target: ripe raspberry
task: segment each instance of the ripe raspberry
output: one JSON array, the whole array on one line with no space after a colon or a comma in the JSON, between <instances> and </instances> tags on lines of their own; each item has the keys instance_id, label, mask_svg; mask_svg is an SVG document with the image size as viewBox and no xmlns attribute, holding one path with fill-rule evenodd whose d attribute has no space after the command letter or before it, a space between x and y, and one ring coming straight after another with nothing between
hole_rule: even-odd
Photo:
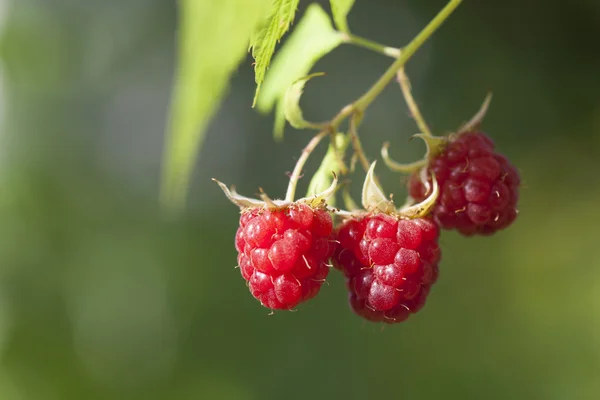
<instances>
[{"instance_id":1,"label":"ripe raspberry","mask_svg":"<svg viewBox=\"0 0 600 400\"><path fill-rule=\"evenodd\" d=\"M327 261L331 256L335 248L329 241L332 230L332 218L325 208L314 208L302 203L293 203L279 208L250 208L243 211L240 220L240 225L236 233L235 246L238 252L238 262L242 276L248 283L251 294L264 306L273 309L292 309L299 304L316 296L329 272Z\"/></svg>"},{"instance_id":2,"label":"ripe raspberry","mask_svg":"<svg viewBox=\"0 0 600 400\"><path fill-rule=\"evenodd\" d=\"M444 229L455 229L465 236L480 235L490 235L508 226L516 219L519 194L520 177L515 167L502 155L495 152L493 140L482 132L466 132L449 141L444 150L429 162L429 171L433 171L440 187L440 195L432 214L436 222ZM413 173L408 185L410 194L417 202L422 200L428 195L419 173Z\"/></svg>"},{"instance_id":3,"label":"ripe raspberry","mask_svg":"<svg viewBox=\"0 0 600 400\"><path fill-rule=\"evenodd\" d=\"M347 220L336 230L335 237L338 244L333 257L334 266L345 274L349 295L349 302L353 311L367 320L375 322L398 323L407 319L411 314L419 311L425 304L431 286L438 278L438 265L441 255L438 243L439 229L433 221L425 218L402 219L382 213Z\"/></svg>"}]
</instances>

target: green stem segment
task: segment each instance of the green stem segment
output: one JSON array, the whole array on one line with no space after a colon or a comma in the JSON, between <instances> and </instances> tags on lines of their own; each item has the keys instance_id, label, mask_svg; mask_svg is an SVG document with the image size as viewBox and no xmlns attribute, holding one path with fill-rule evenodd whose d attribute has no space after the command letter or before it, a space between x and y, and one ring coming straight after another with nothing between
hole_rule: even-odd
<instances>
[{"instance_id":1,"label":"green stem segment","mask_svg":"<svg viewBox=\"0 0 600 400\"><path fill-rule=\"evenodd\" d=\"M315 136L314 136L303 150L298 160L290 177L285 199L286 201L293 202L294 200L297 185L299 180L302 173L303 168L310 155L318 145L324 137L329 135L329 131L326 129L320 132Z\"/></svg>"},{"instance_id":2,"label":"green stem segment","mask_svg":"<svg viewBox=\"0 0 600 400\"><path fill-rule=\"evenodd\" d=\"M412 95L411 85L408 77L405 72L405 68L401 68L397 73L397 79L406 102L410 112L418 127L423 134L427 136L432 136L432 133Z\"/></svg>"},{"instance_id":3,"label":"green stem segment","mask_svg":"<svg viewBox=\"0 0 600 400\"><path fill-rule=\"evenodd\" d=\"M366 159L356 131L358 123L364 111L379 95L415 53L424 43L442 24L464 0L451 0L408 45L401 50L401 54L369 90L353 103L344 107L330 122L327 127L313 137L303 150L291 176L286 195L286 201L294 201L297 184L307 159L322 139L331 132L336 132L339 125L347 118L352 116L351 129L356 132L350 135L353 146L364 167ZM386 54L386 49L391 49L371 41L347 33L346 42L356 44Z\"/></svg>"},{"instance_id":4,"label":"green stem segment","mask_svg":"<svg viewBox=\"0 0 600 400\"><path fill-rule=\"evenodd\" d=\"M358 36L349 33L344 35L344 42L376 52L390 57L397 58L401 53L400 49L383 45L374 41Z\"/></svg>"},{"instance_id":5,"label":"green stem segment","mask_svg":"<svg viewBox=\"0 0 600 400\"><path fill-rule=\"evenodd\" d=\"M358 136L358 125L362 116L360 113L356 113L350 118L349 129L349 134L354 152L358 159L365 172L369 170L370 164L368 159L365 153L360 140Z\"/></svg>"},{"instance_id":6,"label":"green stem segment","mask_svg":"<svg viewBox=\"0 0 600 400\"><path fill-rule=\"evenodd\" d=\"M354 103L355 110L364 111L370 105L394 78L396 74L425 42L442 24L464 0L451 0L407 46L403 48L400 56L388 69L370 89Z\"/></svg>"},{"instance_id":7,"label":"green stem segment","mask_svg":"<svg viewBox=\"0 0 600 400\"><path fill-rule=\"evenodd\" d=\"M333 176L332 171L337 175L346 173L345 166L340 158L341 154L345 152L349 142L348 138L342 132L331 136L331 142L327 152L320 166L315 174L312 178L309 184L306 197L310 197L322 192L331 185ZM335 207L335 196L332 196L328 201L329 206Z\"/></svg>"}]
</instances>

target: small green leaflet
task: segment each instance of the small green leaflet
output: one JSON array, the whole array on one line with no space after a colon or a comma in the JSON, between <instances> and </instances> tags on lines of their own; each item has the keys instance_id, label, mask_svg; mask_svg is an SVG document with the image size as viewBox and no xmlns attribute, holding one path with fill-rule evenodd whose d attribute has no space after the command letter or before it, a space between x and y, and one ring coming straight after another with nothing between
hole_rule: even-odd
<instances>
[{"instance_id":1,"label":"small green leaflet","mask_svg":"<svg viewBox=\"0 0 600 400\"><path fill-rule=\"evenodd\" d=\"M335 24L338 29L343 32L348 33L350 32L348 26L347 20L347 16L354 4L355 0L330 0L330 4Z\"/></svg>"},{"instance_id":2,"label":"small green leaflet","mask_svg":"<svg viewBox=\"0 0 600 400\"><path fill-rule=\"evenodd\" d=\"M319 125L304 120L302 110L300 109L299 102L305 85L307 81L314 77L326 75L323 73L313 73L294 82L287 90L284 97L283 104L285 119L289 122L291 126L297 129L314 128L319 130Z\"/></svg>"},{"instance_id":3,"label":"small green leaflet","mask_svg":"<svg viewBox=\"0 0 600 400\"><path fill-rule=\"evenodd\" d=\"M263 85L257 104L258 110L263 113L269 113L276 106L274 135L277 140L282 138L285 124L284 101L286 90L298 79L307 75L315 63L322 57L338 46L343 40L342 34L335 30L327 13L317 4L313 3L307 9L299 23L275 57Z\"/></svg>"},{"instance_id":4,"label":"small green leaflet","mask_svg":"<svg viewBox=\"0 0 600 400\"><path fill-rule=\"evenodd\" d=\"M179 211L184 205L188 186L196 157L204 138L204 132L207 124L220 104L220 100L228 89L230 76L244 58L251 33L261 21L268 10L269 0L180 0L179 25L178 62L163 158L161 189L161 203L170 211Z\"/></svg>"},{"instance_id":5,"label":"small green leaflet","mask_svg":"<svg viewBox=\"0 0 600 400\"><path fill-rule=\"evenodd\" d=\"M294 19L299 0L272 0L271 11L267 19L260 27L258 31L253 33L251 37L250 46L255 63L255 81L257 86L253 103L253 108L256 104L257 100L261 87L264 80L266 71L270 64L271 59L274 53L276 45L283 36L288 30Z\"/></svg>"},{"instance_id":6,"label":"small green leaflet","mask_svg":"<svg viewBox=\"0 0 600 400\"><path fill-rule=\"evenodd\" d=\"M321 192L331 185L333 178L333 173L340 174L340 167L338 161L338 155L336 155L336 150L330 142L328 150L320 166L310 182L307 193L307 198ZM343 155L345 152L350 141L347 135L338 132L335 137L336 144L339 155ZM335 196L333 196L328 200L328 204L333 207L335 206Z\"/></svg>"}]
</instances>

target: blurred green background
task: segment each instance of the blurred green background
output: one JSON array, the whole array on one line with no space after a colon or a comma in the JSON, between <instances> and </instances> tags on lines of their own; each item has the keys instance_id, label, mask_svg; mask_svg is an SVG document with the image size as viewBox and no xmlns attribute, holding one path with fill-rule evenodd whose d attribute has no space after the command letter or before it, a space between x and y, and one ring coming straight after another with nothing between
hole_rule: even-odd
<instances>
[{"instance_id":1,"label":"blurred green background","mask_svg":"<svg viewBox=\"0 0 600 400\"><path fill-rule=\"evenodd\" d=\"M600 3L596 0L546 0L466 1L408 65L415 95L437 134L454 129L473 114L490 88L495 96L484 128L520 169L524 183L518 223L491 238L466 238L444 232L440 276L423 311L400 326L368 325L349 311L342 278L333 272L317 298L293 313L278 312L271 316L250 296L237 269L233 239L238 220L237 208L226 201L211 177L236 185L241 193L252 195L260 186L276 197L284 194L287 176L310 134L287 129L285 142L277 145L271 138L272 120L251 110L254 82L250 57L244 61L216 118L212 122L196 168L187 214L179 220L166 220L157 205L162 149L175 57L176 8L173 0L1 0L0 169L0 400L110 399L512 399L577 400L600 398L600 257L597 225L600 221ZM343 45L315 66L329 75L310 84L302 101L305 117L323 121L361 93L384 71L391 60L361 49ZM358 0L349 18L354 33L394 46L403 46L445 4L445 0ZM392 139L394 159L417 160L425 149L409 137L416 132L398 88L391 85L369 110L360 131L368 154L375 158L383 141ZM405 196L399 177L379 165L386 190ZM321 149L308 165L316 169ZM301 1L300 15L309 2Z\"/></svg>"}]
</instances>

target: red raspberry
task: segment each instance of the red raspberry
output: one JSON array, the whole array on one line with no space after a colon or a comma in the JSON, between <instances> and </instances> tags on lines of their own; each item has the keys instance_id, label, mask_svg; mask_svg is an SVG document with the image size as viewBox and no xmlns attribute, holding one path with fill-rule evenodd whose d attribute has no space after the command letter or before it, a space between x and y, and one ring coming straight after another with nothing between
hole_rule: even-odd
<instances>
[{"instance_id":1,"label":"red raspberry","mask_svg":"<svg viewBox=\"0 0 600 400\"><path fill-rule=\"evenodd\" d=\"M291 309L303 302L316 296L329 271L327 262L335 248L329 241L332 230L332 218L325 208L314 209L304 203L293 203L284 207L274 209L266 208L252 208L244 210L240 218L240 226L236 232L235 245L238 252L238 262L242 276L248 282L250 291L254 297L260 301L263 306L273 309Z\"/></svg>"},{"instance_id":2,"label":"red raspberry","mask_svg":"<svg viewBox=\"0 0 600 400\"><path fill-rule=\"evenodd\" d=\"M434 172L440 188L440 195L432 214L436 222L444 229L455 229L465 236L480 235L490 235L508 226L516 219L519 194L520 177L515 167L502 155L495 152L493 140L482 132L469 132L460 134L449 141L444 150L429 162L429 169ZM421 201L427 197L426 189L418 173L414 173L408 183L410 195L417 201Z\"/></svg>"},{"instance_id":3,"label":"red raspberry","mask_svg":"<svg viewBox=\"0 0 600 400\"><path fill-rule=\"evenodd\" d=\"M438 278L438 265L441 255L438 243L439 229L433 221L424 218L410 219L402 219L384 214L376 214L347 220L337 229L335 237L338 243L333 259L335 267L343 272L346 277L350 305L354 312L365 319L376 322L397 323L406 320L410 314L419 311L424 305L431 286Z\"/></svg>"}]
</instances>

